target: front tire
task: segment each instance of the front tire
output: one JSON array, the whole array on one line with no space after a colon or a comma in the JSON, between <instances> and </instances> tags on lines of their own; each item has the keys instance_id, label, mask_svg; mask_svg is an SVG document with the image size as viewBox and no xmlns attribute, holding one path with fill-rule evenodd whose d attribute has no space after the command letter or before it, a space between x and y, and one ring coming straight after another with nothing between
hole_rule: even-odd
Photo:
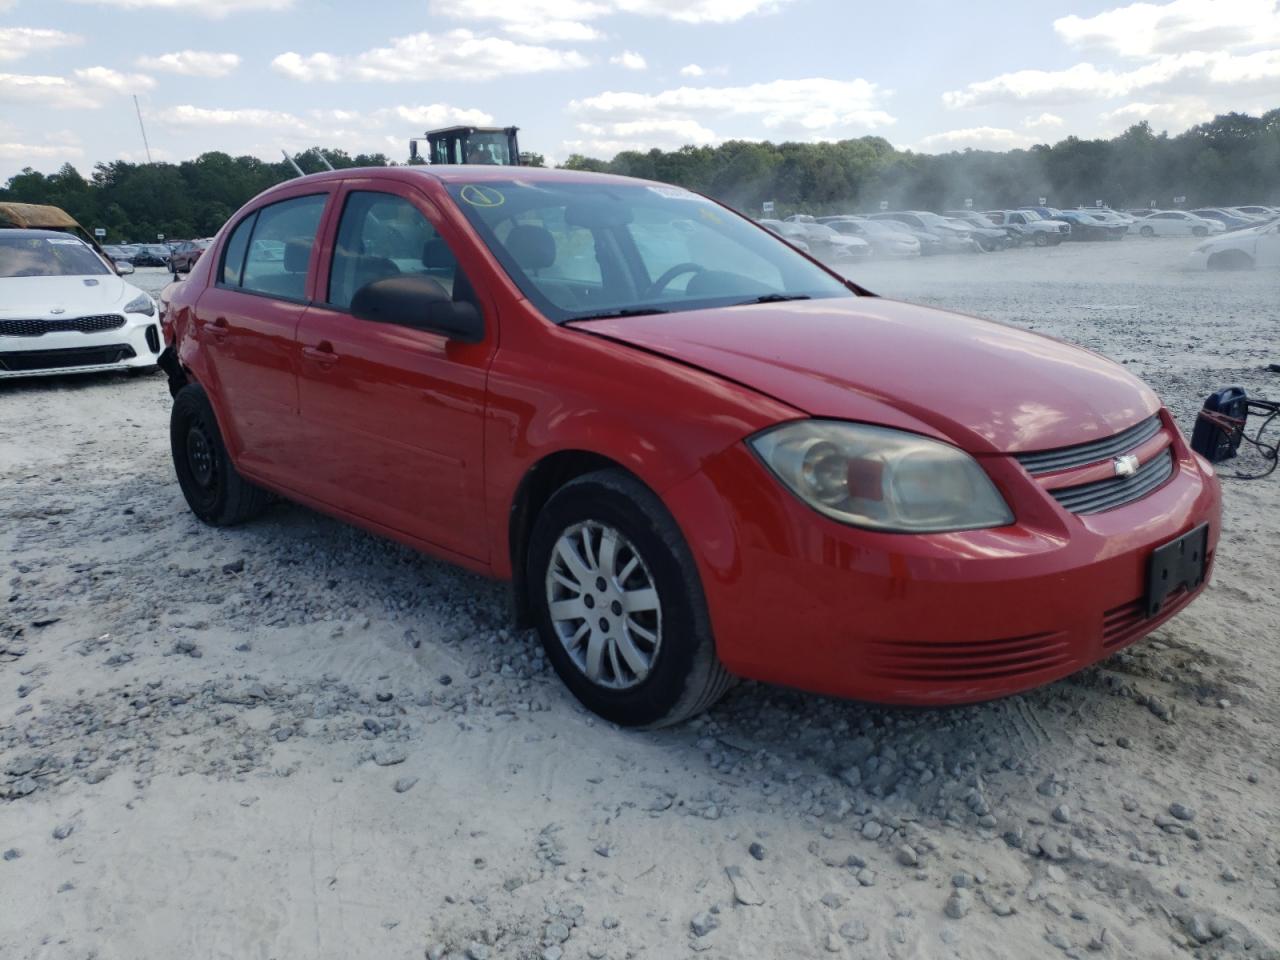
<instances>
[{"instance_id":1,"label":"front tire","mask_svg":"<svg viewBox=\"0 0 1280 960\"><path fill-rule=\"evenodd\" d=\"M1244 270L1253 269L1255 265L1252 257L1243 251L1237 250L1228 250L1211 255L1206 263L1209 270L1221 271Z\"/></svg>"},{"instance_id":2,"label":"front tire","mask_svg":"<svg viewBox=\"0 0 1280 960\"><path fill-rule=\"evenodd\" d=\"M1049 238L1046 232L1036 232L1034 242L1036 247L1046 247L1049 243Z\"/></svg>"},{"instance_id":3,"label":"front tire","mask_svg":"<svg viewBox=\"0 0 1280 960\"><path fill-rule=\"evenodd\" d=\"M244 479L231 463L211 405L203 388L197 384L187 384L176 394L171 415L170 433L173 462L181 489L192 512L204 522L214 526L228 526L246 521L260 514L268 504L267 493Z\"/></svg>"},{"instance_id":4,"label":"front tire","mask_svg":"<svg viewBox=\"0 0 1280 960\"><path fill-rule=\"evenodd\" d=\"M710 708L735 681L718 660L697 568L676 523L657 496L637 480L619 470L603 470L572 480L553 495L536 519L526 560L528 599L548 658L567 687L588 709L621 726L658 727L674 724Z\"/></svg>"}]
</instances>

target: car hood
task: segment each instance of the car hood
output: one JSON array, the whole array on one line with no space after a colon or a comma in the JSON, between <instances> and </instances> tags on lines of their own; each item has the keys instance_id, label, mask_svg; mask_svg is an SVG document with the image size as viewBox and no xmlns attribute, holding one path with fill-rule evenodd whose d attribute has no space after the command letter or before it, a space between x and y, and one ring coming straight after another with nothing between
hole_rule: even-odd
<instances>
[{"instance_id":1,"label":"car hood","mask_svg":"<svg viewBox=\"0 0 1280 960\"><path fill-rule=\"evenodd\" d=\"M1068 446L1111 435L1157 412L1160 403L1152 391L1120 366L1096 354L1041 335L984 320L873 296L758 305L589 321L575 328L702 368L780 400L812 416L866 421L939 435L974 453L1011 453Z\"/></svg>"},{"instance_id":2,"label":"car hood","mask_svg":"<svg viewBox=\"0 0 1280 960\"><path fill-rule=\"evenodd\" d=\"M132 299L139 291L113 274L89 277L30 277L0 278L0 316L45 317L51 315L75 316L120 310L126 299Z\"/></svg>"}]
</instances>

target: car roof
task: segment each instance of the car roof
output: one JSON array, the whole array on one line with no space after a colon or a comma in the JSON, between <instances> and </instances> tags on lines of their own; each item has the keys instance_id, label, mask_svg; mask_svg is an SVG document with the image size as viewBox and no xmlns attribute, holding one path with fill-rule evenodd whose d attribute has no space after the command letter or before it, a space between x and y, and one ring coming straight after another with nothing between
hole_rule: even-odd
<instances>
[{"instance_id":1,"label":"car roof","mask_svg":"<svg viewBox=\"0 0 1280 960\"><path fill-rule=\"evenodd\" d=\"M5 237L15 236L21 238L32 238L75 239L84 244L84 242L69 232L58 230L27 228L2 228L0 232L0 236Z\"/></svg>"}]
</instances>

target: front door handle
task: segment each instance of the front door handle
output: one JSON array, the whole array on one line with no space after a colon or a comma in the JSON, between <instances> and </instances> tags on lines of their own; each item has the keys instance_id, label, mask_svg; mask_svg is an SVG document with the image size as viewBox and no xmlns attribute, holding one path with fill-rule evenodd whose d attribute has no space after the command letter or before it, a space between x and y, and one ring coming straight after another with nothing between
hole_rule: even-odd
<instances>
[{"instance_id":1,"label":"front door handle","mask_svg":"<svg viewBox=\"0 0 1280 960\"><path fill-rule=\"evenodd\" d=\"M304 358L318 363L322 368L329 368L338 360L338 356L334 351L331 343L323 341L315 346L304 346L301 351Z\"/></svg>"},{"instance_id":2,"label":"front door handle","mask_svg":"<svg viewBox=\"0 0 1280 960\"><path fill-rule=\"evenodd\" d=\"M229 333L228 323L225 317L217 317L209 327L212 338L218 342L224 342Z\"/></svg>"}]
</instances>

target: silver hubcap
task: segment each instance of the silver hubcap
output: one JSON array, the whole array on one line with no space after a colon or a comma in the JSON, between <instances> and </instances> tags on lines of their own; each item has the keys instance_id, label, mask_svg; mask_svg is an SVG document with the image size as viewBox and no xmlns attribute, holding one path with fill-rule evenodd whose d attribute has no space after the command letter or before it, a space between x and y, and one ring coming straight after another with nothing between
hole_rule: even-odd
<instances>
[{"instance_id":1,"label":"silver hubcap","mask_svg":"<svg viewBox=\"0 0 1280 960\"><path fill-rule=\"evenodd\" d=\"M628 689L644 681L652 667L661 645L661 613L659 597L650 572L635 547L619 531L591 520L567 528L557 541L547 572L545 587L551 621L559 639L577 668L593 683L614 690Z\"/></svg>"}]
</instances>

